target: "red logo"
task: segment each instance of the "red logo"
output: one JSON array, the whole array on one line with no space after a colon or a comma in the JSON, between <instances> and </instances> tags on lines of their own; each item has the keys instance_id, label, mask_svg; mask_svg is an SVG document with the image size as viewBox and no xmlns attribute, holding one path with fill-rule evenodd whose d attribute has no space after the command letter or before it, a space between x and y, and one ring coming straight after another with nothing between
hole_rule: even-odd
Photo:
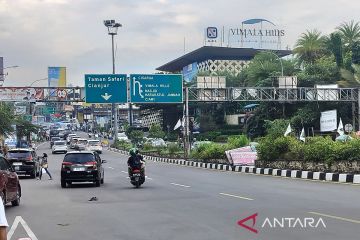
<instances>
[{"instance_id":1,"label":"red logo","mask_svg":"<svg viewBox=\"0 0 360 240\"><path fill-rule=\"evenodd\" d=\"M258 213L256 213L243 219L237 222L237 224L246 229L252 232L257 234L258 232L257 230L253 228L255 226L256 222L256 218L258 215ZM243 224L246 222L251 219L252 219L252 225L251 227L247 225Z\"/></svg>"}]
</instances>

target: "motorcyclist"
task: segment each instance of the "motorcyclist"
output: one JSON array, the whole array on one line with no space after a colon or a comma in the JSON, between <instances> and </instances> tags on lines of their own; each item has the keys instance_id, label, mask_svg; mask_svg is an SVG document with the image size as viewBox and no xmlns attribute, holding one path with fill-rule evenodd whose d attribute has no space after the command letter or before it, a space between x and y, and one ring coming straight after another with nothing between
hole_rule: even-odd
<instances>
[{"instance_id":1,"label":"motorcyclist","mask_svg":"<svg viewBox=\"0 0 360 240\"><path fill-rule=\"evenodd\" d=\"M139 154L139 150L135 148L131 148L129 152L130 156L128 159L128 169L129 177L133 176L132 175L132 170L133 168L137 168L141 170L144 175L144 168L142 168L142 166L144 162L143 157Z\"/></svg>"}]
</instances>

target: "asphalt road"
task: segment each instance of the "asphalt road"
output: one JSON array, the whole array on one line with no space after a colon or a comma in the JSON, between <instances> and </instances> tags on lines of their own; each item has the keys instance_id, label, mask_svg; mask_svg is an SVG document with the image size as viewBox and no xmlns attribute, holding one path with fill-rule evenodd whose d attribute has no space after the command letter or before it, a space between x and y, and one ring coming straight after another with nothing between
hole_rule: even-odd
<instances>
[{"instance_id":1,"label":"asphalt road","mask_svg":"<svg viewBox=\"0 0 360 240\"><path fill-rule=\"evenodd\" d=\"M144 185L139 189L132 187L127 176L126 156L106 151L100 156L107 161L105 165L105 184L98 188L90 184L77 184L65 189L60 188L60 168L63 154L52 155L48 143L39 147L38 154L45 152L49 153L49 168L55 180L48 180L45 174L42 181L25 178L21 179L23 194L20 207L7 206L6 211L9 224L12 225L17 215L26 222L25 228L19 225L11 239L16 239L27 236L26 230L30 229L39 240L101 239L108 240L170 240L178 240L263 239L290 240L317 239L335 240L358 239L360 232L360 186L337 184L271 177L194 168L161 163L148 162L146 167L147 179ZM243 223L259 232L256 233L238 225L238 221L257 213L254 226L251 218ZM319 224L317 228L308 226L304 227L304 218L314 218L316 224L321 218L326 226ZM284 219L284 226L280 227L282 218L294 218L294 220ZM98 197L98 201L87 201L94 196ZM280 222L274 227L274 218ZM266 222L266 218L272 223Z\"/></svg>"}]
</instances>

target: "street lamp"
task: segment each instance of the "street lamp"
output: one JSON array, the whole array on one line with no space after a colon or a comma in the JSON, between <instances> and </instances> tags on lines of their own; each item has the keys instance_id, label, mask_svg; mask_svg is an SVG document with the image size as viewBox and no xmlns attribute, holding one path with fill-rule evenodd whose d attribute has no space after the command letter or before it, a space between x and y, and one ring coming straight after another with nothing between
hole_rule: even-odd
<instances>
[{"instance_id":1,"label":"street lamp","mask_svg":"<svg viewBox=\"0 0 360 240\"><path fill-rule=\"evenodd\" d=\"M114 36L117 35L118 28L123 26L122 25L122 24L114 22L116 21L114 20L104 20L104 24L108 29L108 34L111 35L112 41L112 56L113 72L111 73L115 74L115 62L114 43ZM118 132L117 109L118 104L112 103L112 110L114 113L114 136L115 142L118 138Z\"/></svg>"},{"instance_id":2,"label":"street lamp","mask_svg":"<svg viewBox=\"0 0 360 240\"><path fill-rule=\"evenodd\" d=\"M284 72L282 60L278 55L271 51L267 51L267 52L272 54L277 57L277 58L280 62L281 66L281 76L283 77L284 76Z\"/></svg>"},{"instance_id":3,"label":"street lamp","mask_svg":"<svg viewBox=\"0 0 360 240\"><path fill-rule=\"evenodd\" d=\"M3 85L5 78L6 75L7 77L8 73L4 74L3 71L4 69L15 68L20 67L16 65L13 66L10 66L2 68L0 68L0 86L4 86Z\"/></svg>"},{"instance_id":4,"label":"street lamp","mask_svg":"<svg viewBox=\"0 0 360 240\"><path fill-rule=\"evenodd\" d=\"M48 78L41 78L43 79L38 79L33 81L29 86L30 87L32 87L33 84L37 82L48 80Z\"/></svg>"}]
</instances>

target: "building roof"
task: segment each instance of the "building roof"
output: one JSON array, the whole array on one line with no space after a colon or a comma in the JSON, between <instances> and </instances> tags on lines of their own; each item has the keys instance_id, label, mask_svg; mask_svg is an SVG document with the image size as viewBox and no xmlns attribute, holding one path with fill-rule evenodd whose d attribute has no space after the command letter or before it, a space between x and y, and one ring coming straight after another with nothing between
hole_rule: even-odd
<instances>
[{"instance_id":1,"label":"building roof","mask_svg":"<svg viewBox=\"0 0 360 240\"><path fill-rule=\"evenodd\" d=\"M168 72L177 72L182 70L186 66L195 62L199 62L210 59L213 60L249 60L253 59L255 55L259 52L264 51L271 51L275 53L280 57L283 57L292 54L292 50L268 50L264 49L242 48L216 47L209 46L204 46L180 57L165 64L155 69L158 70Z\"/></svg>"}]
</instances>

